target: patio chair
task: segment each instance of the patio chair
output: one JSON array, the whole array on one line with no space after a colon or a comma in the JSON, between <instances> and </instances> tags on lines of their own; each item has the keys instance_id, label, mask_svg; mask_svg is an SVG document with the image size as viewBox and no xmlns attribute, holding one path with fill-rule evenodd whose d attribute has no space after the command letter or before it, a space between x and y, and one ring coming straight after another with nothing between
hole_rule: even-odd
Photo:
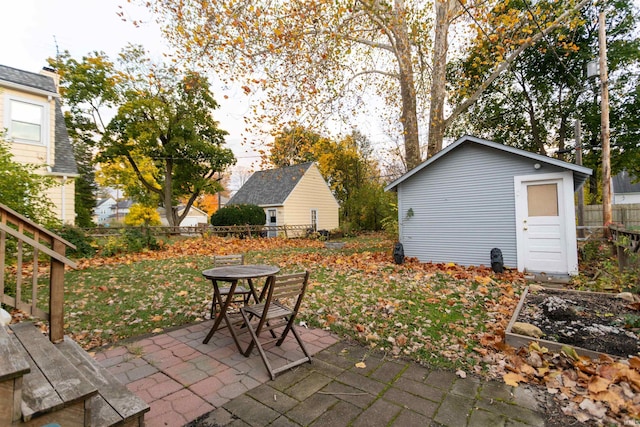
<instances>
[{"instance_id":1,"label":"patio chair","mask_svg":"<svg viewBox=\"0 0 640 427\"><path fill-rule=\"evenodd\" d=\"M252 340L243 354L248 357L255 346L258 350L261 357L273 381L277 374L306 362L311 363L311 357L295 328L294 323L308 284L309 271L294 274L275 276L269 283L263 294L267 293L262 303L242 306L240 310L245 324L251 335ZM274 369L268 359L264 349L265 345L275 342L277 347L283 343L290 331L293 335L305 357L290 362L283 366ZM269 331L272 336L260 337L265 331Z\"/></svg>"},{"instance_id":2,"label":"patio chair","mask_svg":"<svg viewBox=\"0 0 640 427\"><path fill-rule=\"evenodd\" d=\"M232 254L230 255L215 255L213 258L213 268L218 267L238 265L244 265L244 254ZM226 301L222 298L227 298L230 291L230 286L220 287L219 291L221 298L219 299L213 294L210 318L214 319L216 313L220 311L222 305ZM245 306L249 302L252 292L249 286L245 286L238 284L235 289L233 297L232 303L243 303Z\"/></svg>"}]
</instances>

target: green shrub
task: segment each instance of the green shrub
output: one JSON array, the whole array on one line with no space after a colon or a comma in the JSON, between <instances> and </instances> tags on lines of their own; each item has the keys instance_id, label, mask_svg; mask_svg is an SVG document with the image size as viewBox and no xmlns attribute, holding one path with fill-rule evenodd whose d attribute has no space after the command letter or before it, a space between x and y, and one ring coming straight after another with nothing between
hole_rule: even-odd
<instances>
[{"instance_id":1,"label":"green shrub","mask_svg":"<svg viewBox=\"0 0 640 427\"><path fill-rule=\"evenodd\" d=\"M152 236L148 228L127 228L122 230L118 236L109 236L102 246L101 249L101 255L107 257L123 253L135 253L140 252L146 249L156 250L160 249L161 245L154 236Z\"/></svg>"},{"instance_id":2,"label":"green shrub","mask_svg":"<svg viewBox=\"0 0 640 427\"><path fill-rule=\"evenodd\" d=\"M90 258L94 256L97 250L92 245L92 240L82 229L72 226L66 225L56 232L63 238L76 246L76 250L68 248L65 254L70 257L83 258Z\"/></svg>"},{"instance_id":3,"label":"green shrub","mask_svg":"<svg viewBox=\"0 0 640 427\"><path fill-rule=\"evenodd\" d=\"M215 226L250 225L264 225L266 221L266 215L263 209L257 205L242 204L238 205L230 205L220 209L211 216L211 224Z\"/></svg>"}]
</instances>

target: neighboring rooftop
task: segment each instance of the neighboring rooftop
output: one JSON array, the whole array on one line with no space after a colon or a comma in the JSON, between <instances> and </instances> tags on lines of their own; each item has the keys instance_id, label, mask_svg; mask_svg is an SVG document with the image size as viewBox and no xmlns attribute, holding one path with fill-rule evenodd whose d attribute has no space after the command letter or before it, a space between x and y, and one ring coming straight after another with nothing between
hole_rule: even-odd
<instances>
[{"instance_id":1,"label":"neighboring rooftop","mask_svg":"<svg viewBox=\"0 0 640 427\"><path fill-rule=\"evenodd\" d=\"M261 206L273 206L282 205L304 175L314 162L308 162L302 164L275 169L255 172L227 203L227 205L236 204L251 204Z\"/></svg>"},{"instance_id":2,"label":"neighboring rooftop","mask_svg":"<svg viewBox=\"0 0 640 427\"><path fill-rule=\"evenodd\" d=\"M612 177L613 193L617 194L640 193L640 182L637 182L638 178L630 175L627 171L623 171Z\"/></svg>"}]
</instances>

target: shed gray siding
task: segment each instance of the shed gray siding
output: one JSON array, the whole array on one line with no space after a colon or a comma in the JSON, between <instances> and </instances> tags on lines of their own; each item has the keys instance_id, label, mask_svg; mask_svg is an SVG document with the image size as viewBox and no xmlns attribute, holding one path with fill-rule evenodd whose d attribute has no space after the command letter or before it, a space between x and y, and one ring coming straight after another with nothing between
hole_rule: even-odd
<instances>
[{"instance_id":1,"label":"shed gray siding","mask_svg":"<svg viewBox=\"0 0 640 427\"><path fill-rule=\"evenodd\" d=\"M516 269L517 261L514 176L564 172L562 168L547 164L535 171L533 160L504 151L478 144L464 144L398 185L399 217L401 234L400 238L406 256L416 257L422 262L446 263L451 262L463 265L490 265L490 250L495 247L502 249L505 265ZM412 217L406 216L410 208L414 212Z\"/></svg>"}]
</instances>

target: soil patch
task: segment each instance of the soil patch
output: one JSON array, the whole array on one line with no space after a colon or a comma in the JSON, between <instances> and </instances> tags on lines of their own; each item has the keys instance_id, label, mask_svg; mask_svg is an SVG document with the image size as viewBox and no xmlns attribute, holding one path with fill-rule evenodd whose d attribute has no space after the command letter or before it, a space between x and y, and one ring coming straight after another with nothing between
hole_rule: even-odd
<instances>
[{"instance_id":1,"label":"soil patch","mask_svg":"<svg viewBox=\"0 0 640 427\"><path fill-rule=\"evenodd\" d=\"M624 358L639 354L640 350L639 336L640 332L640 311L636 308L639 304L630 302L617 298L615 294L584 292L571 292L544 288L544 290L530 291L526 297L516 321L533 324L542 330L545 335L544 340L555 342Z\"/></svg>"}]
</instances>

